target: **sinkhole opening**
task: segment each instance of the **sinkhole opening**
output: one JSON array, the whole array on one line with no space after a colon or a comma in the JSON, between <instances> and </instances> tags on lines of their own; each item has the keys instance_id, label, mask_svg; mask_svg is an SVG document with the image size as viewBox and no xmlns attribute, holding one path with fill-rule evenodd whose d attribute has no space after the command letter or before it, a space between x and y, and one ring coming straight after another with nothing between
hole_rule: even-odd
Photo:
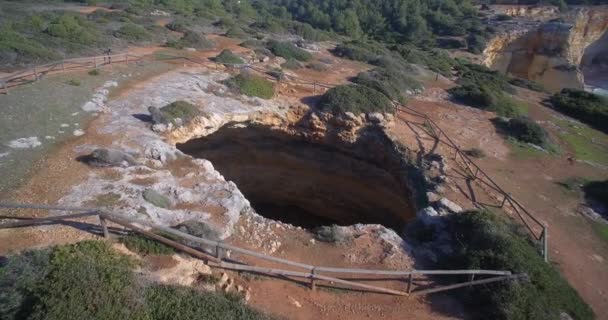
<instances>
[{"instance_id":1,"label":"sinkhole opening","mask_svg":"<svg viewBox=\"0 0 608 320\"><path fill-rule=\"evenodd\" d=\"M266 127L251 124L247 126L224 126L213 134L176 145L181 151L194 157L208 159L227 181L233 181L249 201L256 212L265 217L309 229L326 225L380 224L400 231L406 223L416 216L407 182L407 170L403 166L403 157L381 130L362 134L356 143L337 142L333 143L316 142Z\"/></svg>"}]
</instances>

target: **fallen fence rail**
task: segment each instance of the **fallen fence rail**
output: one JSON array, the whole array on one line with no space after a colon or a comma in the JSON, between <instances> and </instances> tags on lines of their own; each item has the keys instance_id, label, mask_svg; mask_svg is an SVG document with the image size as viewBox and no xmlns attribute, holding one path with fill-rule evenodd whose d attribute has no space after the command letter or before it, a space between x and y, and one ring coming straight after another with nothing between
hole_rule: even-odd
<instances>
[{"instance_id":1,"label":"fallen fence rail","mask_svg":"<svg viewBox=\"0 0 608 320\"><path fill-rule=\"evenodd\" d=\"M310 283L310 288L314 290L317 285L317 281L325 281L324 286L332 286L338 284L359 290L403 296L427 294L501 281L507 281L526 278L526 274L519 274L513 275L510 271L490 270L383 270L361 269L316 266L262 254L251 250L241 248L218 241L193 236L175 229L136 219L129 218L95 208L66 207L42 205L5 203L0 203L0 209L22 209L45 210L72 212L76 211L81 213L38 218L4 217L0 219L21 219L21 221L0 224L0 229L34 226L48 222L58 222L94 216L99 216L99 224L106 239L111 238L108 222L113 223L203 260L210 266L224 269L259 273L264 274L308 279ZM334 273L356 275L390 276L407 282L405 290L397 290L321 274L322 273ZM415 276L428 276L431 275L442 275L469 276L469 280L464 282L419 290L414 290ZM248 265L242 262L236 263L234 259L229 262L225 260L224 250L279 264L305 269L305 272L285 269ZM154 232L156 230L174 237L199 243L210 248L215 248L215 254L194 248ZM489 276L489 278L475 280L474 276Z\"/></svg>"}]
</instances>

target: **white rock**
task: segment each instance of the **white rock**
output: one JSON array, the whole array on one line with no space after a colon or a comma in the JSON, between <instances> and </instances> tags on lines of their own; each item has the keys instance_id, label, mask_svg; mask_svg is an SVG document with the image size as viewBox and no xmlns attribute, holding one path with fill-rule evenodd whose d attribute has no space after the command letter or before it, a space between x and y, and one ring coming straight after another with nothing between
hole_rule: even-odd
<instances>
[{"instance_id":1,"label":"white rock","mask_svg":"<svg viewBox=\"0 0 608 320\"><path fill-rule=\"evenodd\" d=\"M77 129L73 131L73 135L76 136L81 136L85 134L85 132L84 131L80 129Z\"/></svg>"},{"instance_id":2,"label":"white rock","mask_svg":"<svg viewBox=\"0 0 608 320\"><path fill-rule=\"evenodd\" d=\"M443 198L439 200L439 207L447 209L449 212L454 213L459 213L463 211L462 207L461 207L455 203L446 198Z\"/></svg>"},{"instance_id":3,"label":"white rock","mask_svg":"<svg viewBox=\"0 0 608 320\"><path fill-rule=\"evenodd\" d=\"M431 225L439 223L439 219L440 215L433 207L427 207L420 210L417 213L417 218L421 221L426 225Z\"/></svg>"},{"instance_id":4,"label":"white rock","mask_svg":"<svg viewBox=\"0 0 608 320\"><path fill-rule=\"evenodd\" d=\"M37 147L41 145L41 143L38 138L39 137L30 137L26 138L19 138L11 141L7 144L9 148L20 149L29 149Z\"/></svg>"},{"instance_id":5,"label":"white rock","mask_svg":"<svg viewBox=\"0 0 608 320\"><path fill-rule=\"evenodd\" d=\"M384 121L384 117L381 113L375 112L373 113L369 113L367 116L369 121L375 124L379 124L383 122Z\"/></svg>"}]
</instances>

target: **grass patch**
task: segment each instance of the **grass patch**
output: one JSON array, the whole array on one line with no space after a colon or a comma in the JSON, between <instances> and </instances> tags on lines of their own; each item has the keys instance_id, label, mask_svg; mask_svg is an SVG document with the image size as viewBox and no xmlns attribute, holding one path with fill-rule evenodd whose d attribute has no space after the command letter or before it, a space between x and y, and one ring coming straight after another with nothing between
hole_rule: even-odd
<instances>
[{"instance_id":1,"label":"grass patch","mask_svg":"<svg viewBox=\"0 0 608 320\"><path fill-rule=\"evenodd\" d=\"M470 269L509 270L515 273L527 273L530 282L522 281L504 282L475 287L459 291L458 295L471 310L474 319L558 319L561 312L565 312L575 319L580 320L594 319L593 311L552 265L544 262L534 245L524 237L514 224L488 211L474 211L456 215L449 216L446 224L457 239L454 253L442 259L442 267L450 269Z\"/></svg>"},{"instance_id":2,"label":"grass patch","mask_svg":"<svg viewBox=\"0 0 608 320\"><path fill-rule=\"evenodd\" d=\"M314 62L309 64L306 67L312 70L319 72L324 72L329 70L329 66L323 63Z\"/></svg>"},{"instance_id":3,"label":"grass patch","mask_svg":"<svg viewBox=\"0 0 608 320\"><path fill-rule=\"evenodd\" d=\"M603 222L599 222L593 221L592 223L592 227L595 232L599 238L607 244L608 244L608 224L607 224Z\"/></svg>"},{"instance_id":4,"label":"grass patch","mask_svg":"<svg viewBox=\"0 0 608 320\"><path fill-rule=\"evenodd\" d=\"M369 71L359 73L353 82L363 86L366 86L376 90L382 93L389 99L405 103L407 99L407 95L422 90L422 85L417 81L409 76L408 76L407 71L398 67L391 68L393 69L379 67Z\"/></svg>"},{"instance_id":5,"label":"grass patch","mask_svg":"<svg viewBox=\"0 0 608 320\"><path fill-rule=\"evenodd\" d=\"M256 76L243 73L237 75L226 80L224 84L231 89L235 90L242 94L253 97L258 97L264 99L271 99L274 95L274 83L261 77Z\"/></svg>"},{"instance_id":6,"label":"grass patch","mask_svg":"<svg viewBox=\"0 0 608 320\"><path fill-rule=\"evenodd\" d=\"M89 71L88 70L88 75L95 76L96 76L100 75L101 71L100 73L99 69L93 69Z\"/></svg>"},{"instance_id":7,"label":"grass patch","mask_svg":"<svg viewBox=\"0 0 608 320\"><path fill-rule=\"evenodd\" d=\"M121 197L121 195L116 193L110 192L111 193L102 194L97 196L95 200L95 205L98 207L110 207L116 204L120 201Z\"/></svg>"},{"instance_id":8,"label":"grass patch","mask_svg":"<svg viewBox=\"0 0 608 320\"><path fill-rule=\"evenodd\" d=\"M199 108L195 106L188 102L184 101L176 101L156 110L151 110L153 121L156 123L164 123L166 124L171 123L175 124L179 121L176 119L180 119L182 123L186 123L190 121L200 114Z\"/></svg>"},{"instance_id":9,"label":"grass patch","mask_svg":"<svg viewBox=\"0 0 608 320\"><path fill-rule=\"evenodd\" d=\"M68 85L75 86L80 86L81 84L82 83L78 80L74 79L70 79L67 83Z\"/></svg>"},{"instance_id":10,"label":"grass patch","mask_svg":"<svg viewBox=\"0 0 608 320\"><path fill-rule=\"evenodd\" d=\"M274 40L268 42L267 47L273 54L277 56L282 57L288 60L293 59L304 62L312 60L313 57L311 53L297 47L293 44L288 42L279 42Z\"/></svg>"},{"instance_id":11,"label":"grass patch","mask_svg":"<svg viewBox=\"0 0 608 320\"><path fill-rule=\"evenodd\" d=\"M562 130L559 131L560 138L568 144L573 150L576 158L604 165L608 165L608 136L602 132L592 129L586 125L565 120L553 120Z\"/></svg>"},{"instance_id":12,"label":"grass patch","mask_svg":"<svg viewBox=\"0 0 608 320\"><path fill-rule=\"evenodd\" d=\"M172 255L175 251L174 249L159 242L154 240L149 239L143 236L136 234L130 234L119 239L128 249L139 254L146 255Z\"/></svg>"},{"instance_id":13,"label":"grass patch","mask_svg":"<svg viewBox=\"0 0 608 320\"><path fill-rule=\"evenodd\" d=\"M543 92L545 93L549 91L541 84L537 82L531 80L519 78L511 78L509 81L510 84L523 88L538 92Z\"/></svg>"},{"instance_id":14,"label":"grass patch","mask_svg":"<svg viewBox=\"0 0 608 320\"><path fill-rule=\"evenodd\" d=\"M492 120L496 126L502 133L519 141L525 143L530 143L544 148L549 146L549 140L547 132L533 120L527 117L519 117L506 120L501 118Z\"/></svg>"},{"instance_id":15,"label":"grass patch","mask_svg":"<svg viewBox=\"0 0 608 320\"><path fill-rule=\"evenodd\" d=\"M239 56L235 55L232 51L228 49L224 49L220 54L213 59L214 61L218 63L229 64L244 64L244 61Z\"/></svg>"},{"instance_id":16,"label":"grass patch","mask_svg":"<svg viewBox=\"0 0 608 320\"><path fill-rule=\"evenodd\" d=\"M145 189L142 195L144 199L145 200L150 203L157 207L162 208L169 208L171 207L171 203L169 199L156 191L152 189Z\"/></svg>"},{"instance_id":17,"label":"grass patch","mask_svg":"<svg viewBox=\"0 0 608 320\"><path fill-rule=\"evenodd\" d=\"M555 109L565 114L584 122L597 129L605 133L608 133L608 99L598 95L581 90L573 89L564 89L559 93L553 95L549 100Z\"/></svg>"},{"instance_id":18,"label":"grass patch","mask_svg":"<svg viewBox=\"0 0 608 320\"><path fill-rule=\"evenodd\" d=\"M294 59L290 59L285 62L286 63L281 64L281 67L286 69L293 70L297 70L303 68L303 66L301 63Z\"/></svg>"},{"instance_id":19,"label":"grass patch","mask_svg":"<svg viewBox=\"0 0 608 320\"><path fill-rule=\"evenodd\" d=\"M247 38L247 35L241 28L237 27L230 27L225 34L226 37L236 39L242 39Z\"/></svg>"},{"instance_id":20,"label":"grass patch","mask_svg":"<svg viewBox=\"0 0 608 320\"><path fill-rule=\"evenodd\" d=\"M394 113L394 108L390 101L385 95L380 92L368 87L359 85L342 85L330 89L322 96L318 106L320 110L337 114L347 112L352 112L357 115L362 113L379 112Z\"/></svg>"}]
</instances>

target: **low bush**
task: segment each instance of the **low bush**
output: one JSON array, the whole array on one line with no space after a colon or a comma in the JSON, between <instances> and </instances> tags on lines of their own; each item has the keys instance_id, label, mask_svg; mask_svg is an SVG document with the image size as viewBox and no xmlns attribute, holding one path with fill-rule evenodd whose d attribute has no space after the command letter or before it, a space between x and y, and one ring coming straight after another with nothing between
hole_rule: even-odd
<instances>
[{"instance_id":1,"label":"low bush","mask_svg":"<svg viewBox=\"0 0 608 320\"><path fill-rule=\"evenodd\" d=\"M226 37L236 39L242 39L247 38L247 34L243 31L243 29L236 27L230 27L225 34Z\"/></svg>"},{"instance_id":2,"label":"low bush","mask_svg":"<svg viewBox=\"0 0 608 320\"><path fill-rule=\"evenodd\" d=\"M189 31L188 26L188 24L184 21L178 20L174 20L166 25L167 28L172 31L185 33L185 32Z\"/></svg>"},{"instance_id":3,"label":"low bush","mask_svg":"<svg viewBox=\"0 0 608 320\"><path fill-rule=\"evenodd\" d=\"M0 63L8 63L12 64L27 63L35 60L38 61L48 61L58 59L59 55L36 41L25 37L11 28L7 27L0 28ZM14 56L13 60L7 59Z\"/></svg>"},{"instance_id":4,"label":"low bush","mask_svg":"<svg viewBox=\"0 0 608 320\"><path fill-rule=\"evenodd\" d=\"M574 89L563 89L561 92L557 93L550 98L549 101L556 110L584 122L597 129L606 133L608 133L608 98L603 97L586 91Z\"/></svg>"},{"instance_id":5,"label":"low bush","mask_svg":"<svg viewBox=\"0 0 608 320\"><path fill-rule=\"evenodd\" d=\"M70 79L67 83L72 86L80 86L81 84L82 83L78 80L74 79Z\"/></svg>"},{"instance_id":6,"label":"low bush","mask_svg":"<svg viewBox=\"0 0 608 320\"><path fill-rule=\"evenodd\" d=\"M602 204L608 208L608 180L603 181L595 181L589 182L584 184L582 189L587 197L597 202Z\"/></svg>"},{"instance_id":7,"label":"low bush","mask_svg":"<svg viewBox=\"0 0 608 320\"><path fill-rule=\"evenodd\" d=\"M322 72L328 71L329 69L328 65L323 63L314 62L307 65L306 67L315 71Z\"/></svg>"},{"instance_id":8,"label":"low bush","mask_svg":"<svg viewBox=\"0 0 608 320\"><path fill-rule=\"evenodd\" d=\"M417 91L421 91L423 87L419 82L407 75L405 71L401 70L397 67L392 69L382 68L376 68L372 70L360 73L357 76L353 81L355 83L372 88L382 93L389 99L405 103L407 94L411 94Z\"/></svg>"},{"instance_id":9,"label":"low bush","mask_svg":"<svg viewBox=\"0 0 608 320\"><path fill-rule=\"evenodd\" d=\"M228 79L224 82L226 86L240 93L248 96L257 97L264 99L271 99L274 95L274 83L263 78L256 76L242 73L240 74Z\"/></svg>"},{"instance_id":10,"label":"low bush","mask_svg":"<svg viewBox=\"0 0 608 320\"><path fill-rule=\"evenodd\" d=\"M549 143L547 132L533 120L527 117L517 117L507 120L502 120L496 119L494 122L501 132L506 135L514 138L519 141L532 144L543 147L548 147Z\"/></svg>"},{"instance_id":11,"label":"low bush","mask_svg":"<svg viewBox=\"0 0 608 320\"><path fill-rule=\"evenodd\" d=\"M486 155L484 151L482 149L478 148L473 148L469 149L464 151L464 152L467 156L475 158L484 158Z\"/></svg>"},{"instance_id":12,"label":"low bush","mask_svg":"<svg viewBox=\"0 0 608 320\"><path fill-rule=\"evenodd\" d=\"M274 55L282 57L288 60L293 59L300 61L309 61L313 58L312 54L304 50L297 47L292 43L286 42L279 42L274 40L267 43L267 47Z\"/></svg>"},{"instance_id":13,"label":"low bush","mask_svg":"<svg viewBox=\"0 0 608 320\"><path fill-rule=\"evenodd\" d=\"M95 43L99 35L96 30L97 29L83 18L79 16L68 14L64 14L54 19L49 25L46 31L49 34L54 37L60 38L69 42L82 45L89 45Z\"/></svg>"},{"instance_id":14,"label":"low bush","mask_svg":"<svg viewBox=\"0 0 608 320\"><path fill-rule=\"evenodd\" d=\"M167 43L167 46L172 47L177 49L190 48L206 50L207 49L211 49L215 47L215 43L198 33L193 31L186 31L182 38L176 41L171 41Z\"/></svg>"},{"instance_id":15,"label":"low bush","mask_svg":"<svg viewBox=\"0 0 608 320\"><path fill-rule=\"evenodd\" d=\"M150 39L150 35L147 30L143 27L139 25L131 23L126 23L121 28L114 32L114 35L119 38L125 39L131 41L144 41Z\"/></svg>"},{"instance_id":16,"label":"low bush","mask_svg":"<svg viewBox=\"0 0 608 320\"><path fill-rule=\"evenodd\" d=\"M190 288L170 286L155 286L148 287L145 293L146 304L150 319L166 319L179 320L202 319L218 320L227 319L241 319L246 320L269 319L271 318L245 305L240 298L232 294L204 293Z\"/></svg>"},{"instance_id":17,"label":"low bush","mask_svg":"<svg viewBox=\"0 0 608 320\"><path fill-rule=\"evenodd\" d=\"M224 49L220 54L213 59L215 62L227 64L244 64L244 62L239 56L235 55L232 51L228 49Z\"/></svg>"},{"instance_id":18,"label":"low bush","mask_svg":"<svg viewBox=\"0 0 608 320\"><path fill-rule=\"evenodd\" d=\"M186 123L190 121L200 114L199 109L195 106L185 101L176 101L159 109L151 107L150 110L153 122L156 123L173 124L177 124L178 120L176 119L181 119L182 124Z\"/></svg>"},{"instance_id":19,"label":"low bush","mask_svg":"<svg viewBox=\"0 0 608 320\"><path fill-rule=\"evenodd\" d=\"M363 113L375 112L394 113L394 107L388 98L380 92L374 89L365 86L357 85L340 85L329 90L322 96L318 106L319 109L325 112L330 112L336 114L347 112L352 112L357 115Z\"/></svg>"},{"instance_id":20,"label":"low bush","mask_svg":"<svg viewBox=\"0 0 608 320\"><path fill-rule=\"evenodd\" d=\"M151 284L147 281L139 281L133 271L135 262L128 257L118 254L108 243L100 241L84 241L76 244L61 246L50 249L38 250L7 257L7 263L0 266L0 314L2 319L46 319L50 320L83 319L99 320L110 319L158 320L171 319L178 320L187 319L269 319L271 318L246 306L238 296L203 292L191 288Z\"/></svg>"},{"instance_id":21,"label":"low bush","mask_svg":"<svg viewBox=\"0 0 608 320\"><path fill-rule=\"evenodd\" d=\"M291 70L295 70L303 68L303 65L298 61L294 59L290 59L285 62L286 63L281 64L281 67L287 69Z\"/></svg>"},{"instance_id":22,"label":"low bush","mask_svg":"<svg viewBox=\"0 0 608 320\"><path fill-rule=\"evenodd\" d=\"M560 319L560 312L565 312L574 319L579 320L594 319L593 311L552 265L544 262L534 245L524 237L513 224L488 211L473 211L447 217L446 225L455 239L453 253L441 258L441 267L448 269L466 269L509 270L515 274L526 273L530 281L522 280L496 283L464 289L458 292L458 296L470 310L471 316L475 319L513 320L518 319Z\"/></svg>"},{"instance_id":23,"label":"low bush","mask_svg":"<svg viewBox=\"0 0 608 320\"><path fill-rule=\"evenodd\" d=\"M390 48L398 53L404 61L414 64L426 66L432 71L446 76L450 76L455 65L457 64L455 60L451 58L445 50L437 49L425 49L409 44L397 45Z\"/></svg>"},{"instance_id":24,"label":"low bush","mask_svg":"<svg viewBox=\"0 0 608 320\"><path fill-rule=\"evenodd\" d=\"M124 244L128 249L139 254L146 255L169 255L174 253L176 251L174 249L163 244L157 241L146 238L137 234L130 234L125 236L120 239L120 242Z\"/></svg>"},{"instance_id":25,"label":"low bush","mask_svg":"<svg viewBox=\"0 0 608 320\"><path fill-rule=\"evenodd\" d=\"M346 244L352 241L352 236L346 232L340 227L334 224L330 226L322 226L317 228L313 231L317 239L324 242L340 244Z\"/></svg>"},{"instance_id":26,"label":"low bush","mask_svg":"<svg viewBox=\"0 0 608 320\"><path fill-rule=\"evenodd\" d=\"M215 241L221 240L221 235L218 229L214 228L205 222L192 220L188 220L181 223L173 227L174 228L191 235Z\"/></svg>"},{"instance_id":27,"label":"low bush","mask_svg":"<svg viewBox=\"0 0 608 320\"><path fill-rule=\"evenodd\" d=\"M541 84L537 82L526 79L518 78L510 78L509 83L515 86L528 89L533 91L542 92L548 92L548 90Z\"/></svg>"},{"instance_id":28,"label":"low bush","mask_svg":"<svg viewBox=\"0 0 608 320\"><path fill-rule=\"evenodd\" d=\"M386 54L388 50L379 44L369 42L359 41L351 41L344 43L338 44L332 52L336 56L356 61L368 62L376 58L381 55Z\"/></svg>"},{"instance_id":29,"label":"low bush","mask_svg":"<svg viewBox=\"0 0 608 320\"><path fill-rule=\"evenodd\" d=\"M100 73L99 69L93 69L89 71L88 70L88 75L95 76L101 75L100 74Z\"/></svg>"}]
</instances>

